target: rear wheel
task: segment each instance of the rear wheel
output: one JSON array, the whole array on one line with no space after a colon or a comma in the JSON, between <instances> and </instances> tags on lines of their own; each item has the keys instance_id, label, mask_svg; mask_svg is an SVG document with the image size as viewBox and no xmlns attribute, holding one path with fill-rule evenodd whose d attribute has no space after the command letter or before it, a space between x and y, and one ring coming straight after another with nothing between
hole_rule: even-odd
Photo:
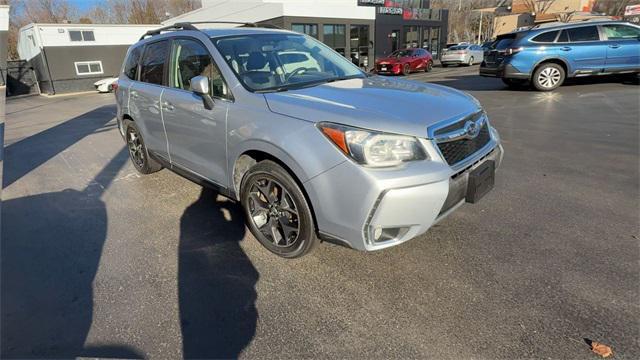
<instances>
[{"instance_id":1,"label":"rear wheel","mask_svg":"<svg viewBox=\"0 0 640 360\"><path fill-rule=\"evenodd\" d=\"M410 74L410 68L409 64L405 64L403 67L402 72L402 74L406 76Z\"/></svg>"},{"instance_id":2,"label":"rear wheel","mask_svg":"<svg viewBox=\"0 0 640 360\"><path fill-rule=\"evenodd\" d=\"M448 67L448 64L444 63L443 63L440 65L444 68Z\"/></svg>"},{"instance_id":3,"label":"rear wheel","mask_svg":"<svg viewBox=\"0 0 640 360\"><path fill-rule=\"evenodd\" d=\"M143 174L150 174L158 171L162 169L162 167L159 163L149 156L149 154L138 128L134 122L130 120L124 120L125 138L129 152L130 159L137 171Z\"/></svg>"},{"instance_id":4,"label":"rear wheel","mask_svg":"<svg viewBox=\"0 0 640 360\"><path fill-rule=\"evenodd\" d=\"M241 185L241 200L247 220L247 225L254 236L262 245L272 252L282 257L289 258L294 258L302 256L310 252L318 242L316 235L311 211L305 197L297 183L287 171L273 161L266 160L258 163L249 169Z\"/></svg>"},{"instance_id":5,"label":"rear wheel","mask_svg":"<svg viewBox=\"0 0 640 360\"><path fill-rule=\"evenodd\" d=\"M558 64L554 63L544 63L538 67L535 71L533 75L532 82L535 88L540 91L552 91L561 86L565 79L566 74L563 67Z\"/></svg>"}]
</instances>

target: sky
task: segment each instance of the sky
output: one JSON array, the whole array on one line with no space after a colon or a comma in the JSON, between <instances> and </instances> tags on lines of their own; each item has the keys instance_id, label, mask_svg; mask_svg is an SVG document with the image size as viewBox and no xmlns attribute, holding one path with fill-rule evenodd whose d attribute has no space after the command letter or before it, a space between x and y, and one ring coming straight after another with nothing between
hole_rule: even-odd
<instances>
[{"instance_id":1,"label":"sky","mask_svg":"<svg viewBox=\"0 0 640 360\"><path fill-rule=\"evenodd\" d=\"M69 0L69 2L79 8L78 9L82 11L87 10L91 8L96 4L102 2L98 0Z\"/></svg>"}]
</instances>

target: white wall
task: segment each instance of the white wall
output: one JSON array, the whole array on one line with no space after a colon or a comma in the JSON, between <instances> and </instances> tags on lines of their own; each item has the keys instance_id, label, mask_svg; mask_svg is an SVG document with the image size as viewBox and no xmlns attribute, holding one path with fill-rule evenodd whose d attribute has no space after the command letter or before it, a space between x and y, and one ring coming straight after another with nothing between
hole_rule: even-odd
<instances>
[{"instance_id":1,"label":"white wall","mask_svg":"<svg viewBox=\"0 0 640 360\"><path fill-rule=\"evenodd\" d=\"M18 38L17 49L20 59L25 60L29 60L36 56L40 51L39 40L35 35L35 31L33 27L24 29L26 28L21 29Z\"/></svg>"},{"instance_id":2,"label":"white wall","mask_svg":"<svg viewBox=\"0 0 640 360\"><path fill-rule=\"evenodd\" d=\"M0 5L0 31L8 31L9 23L9 6L5 5Z\"/></svg>"},{"instance_id":3,"label":"white wall","mask_svg":"<svg viewBox=\"0 0 640 360\"><path fill-rule=\"evenodd\" d=\"M98 45L130 45L138 41L141 36L149 30L160 27L160 25L132 26L94 25L78 25L70 24L58 25L55 24L51 25L38 25L37 28L42 42L42 46L75 46ZM69 35L69 30L93 30L95 41L77 41L71 42Z\"/></svg>"},{"instance_id":4,"label":"white wall","mask_svg":"<svg viewBox=\"0 0 640 360\"><path fill-rule=\"evenodd\" d=\"M257 22L283 16L292 16L355 19L375 19L375 7L357 7L357 0L202 0L203 7L177 17L164 21L163 24L171 24L182 21L209 21L218 20L248 22ZM219 27L217 24L207 27Z\"/></svg>"}]
</instances>

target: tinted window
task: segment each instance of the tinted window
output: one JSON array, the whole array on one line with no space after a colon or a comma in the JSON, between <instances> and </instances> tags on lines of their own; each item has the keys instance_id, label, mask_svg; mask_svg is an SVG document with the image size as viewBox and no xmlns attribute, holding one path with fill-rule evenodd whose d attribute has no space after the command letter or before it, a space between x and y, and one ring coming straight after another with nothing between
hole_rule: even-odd
<instances>
[{"instance_id":1,"label":"tinted window","mask_svg":"<svg viewBox=\"0 0 640 360\"><path fill-rule=\"evenodd\" d=\"M306 34L315 38L318 38L318 25L316 24L292 24L292 31L293 31Z\"/></svg>"},{"instance_id":2,"label":"tinted window","mask_svg":"<svg viewBox=\"0 0 640 360\"><path fill-rule=\"evenodd\" d=\"M69 31L70 40L73 41L82 41L82 35L81 31Z\"/></svg>"},{"instance_id":3,"label":"tinted window","mask_svg":"<svg viewBox=\"0 0 640 360\"><path fill-rule=\"evenodd\" d=\"M83 40L86 41L95 41L94 32L92 31L82 31Z\"/></svg>"},{"instance_id":4,"label":"tinted window","mask_svg":"<svg viewBox=\"0 0 640 360\"><path fill-rule=\"evenodd\" d=\"M568 34L566 30L562 30L561 34L560 35L557 40L557 42L567 42L569 41Z\"/></svg>"},{"instance_id":5,"label":"tinted window","mask_svg":"<svg viewBox=\"0 0 640 360\"><path fill-rule=\"evenodd\" d=\"M191 80L197 76L205 76L209 78L210 82L210 95L224 98L228 97L228 90L219 70L213 61L207 49L199 42L193 40L183 39L179 39L174 42L172 57L172 61L170 81L172 87L190 91Z\"/></svg>"},{"instance_id":6,"label":"tinted window","mask_svg":"<svg viewBox=\"0 0 640 360\"><path fill-rule=\"evenodd\" d=\"M463 46L454 46L448 49L453 50L465 50L470 46L466 46L467 45Z\"/></svg>"},{"instance_id":7,"label":"tinted window","mask_svg":"<svg viewBox=\"0 0 640 360\"><path fill-rule=\"evenodd\" d=\"M515 34L505 34L507 35L498 36L496 41L494 43L494 49L499 50L504 50L510 46L515 40L517 35Z\"/></svg>"},{"instance_id":8,"label":"tinted window","mask_svg":"<svg viewBox=\"0 0 640 360\"><path fill-rule=\"evenodd\" d=\"M142 52L142 47L137 47L132 49L127 60L125 64L124 73L129 79L136 80L140 56Z\"/></svg>"},{"instance_id":9,"label":"tinted window","mask_svg":"<svg viewBox=\"0 0 640 360\"><path fill-rule=\"evenodd\" d=\"M153 43L146 46L140 69L140 81L161 85L163 84L165 59L167 58L167 53L169 45L169 41L158 41L160 42Z\"/></svg>"},{"instance_id":10,"label":"tinted window","mask_svg":"<svg viewBox=\"0 0 640 360\"><path fill-rule=\"evenodd\" d=\"M615 24L610 25L603 25L604 31L608 39L612 40L629 39L637 39L640 35L640 29L634 27L623 25Z\"/></svg>"},{"instance_id":11,"label":"tinted window","mask_svg":"<svg viewBox=\"0 0 640 360\"><path fill-rule=\"evenodd\" d=\"M585 27L580 27L568 29L567 30L571 42L590 41L599 40L599 36L598 31L596 26L583 26Z\"/></svg>"},{"instance_id":12,"label":"tinted window","mask_svg":"<svg viewBox=\"0 0 640 360\"><path fill-rule=\"evenodd\" d=\"M546 32L538 35L533 38L532 41L536 42L547 43L553 43L558 34L558 31L552 31L550 32Z\"/></svg>"}]
</instances>

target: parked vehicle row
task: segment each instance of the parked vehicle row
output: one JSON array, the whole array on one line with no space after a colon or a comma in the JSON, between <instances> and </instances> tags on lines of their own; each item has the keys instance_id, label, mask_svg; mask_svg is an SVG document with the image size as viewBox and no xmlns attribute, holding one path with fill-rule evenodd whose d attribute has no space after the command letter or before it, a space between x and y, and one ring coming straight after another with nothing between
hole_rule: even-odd
<instances>
[{"instance_id":1,"label":"parked vehicle row","mask_svg":"<svg viewBox=\"0 0 640 360\"><path fill-rule=\"evenodd\" d=\"M222 194L242 203L248 228L257 240L273 253L290 258L307 254L321 239L368 251L394 246L416 237L466 202L475 203L493 188L495 171L501 163L503 151L498 134L478 101L469 94L443 86L393 79L367 74L342 56L312 37L287 31L253 27L200 30L187 22L151 32L129 49L116 90L118 127L127 144L132 163L140 173L148 174L167 168L194 182L217 189ZM431 62L429 56L421 58L423 68Z\"/></svg>"},{"instance_id":2,"label":"parked vehicle row","mask_svg":"<svg viewBox=\"0 0 640 360\"><path fill-rule=\"evenodd\" d=\"M551 91L562 85L566 78L588 76L615 74L627 74L636 78L640 70L640 26L618 21L594 22L572 23L546 27L536 27L526 30L514 32L498 36L492 50L488 51L480 68L480 75L501 78L508 86L520 86L529 82L539 91Z\"/></svg>"}]
</instances>

